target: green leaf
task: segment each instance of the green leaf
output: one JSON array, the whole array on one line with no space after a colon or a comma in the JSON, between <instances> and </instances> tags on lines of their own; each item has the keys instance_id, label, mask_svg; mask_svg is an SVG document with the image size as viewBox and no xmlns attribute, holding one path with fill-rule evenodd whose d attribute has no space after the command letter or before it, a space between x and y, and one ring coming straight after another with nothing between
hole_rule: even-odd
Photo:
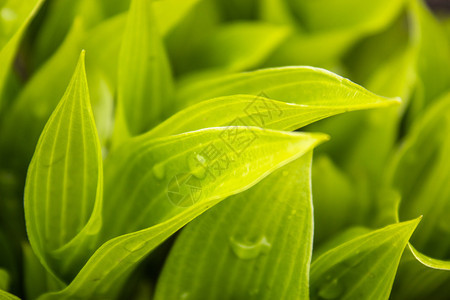
<instances>
[{"instance_id":1,"label":"green leaf","mask_svg":"<svg viewBox=\"0 0 450 300\"><path fill-rule=\"evenodd\" d=\"M200 194L195 200L199 202L203 199L215 198L224 198L241 190L260 176L292 155L297 155L293 148L300 150L317 144L326 138L320 134L298 134L281 132L240 125L199 130L189 133L157 139L135 139L110 154L105 163L105 208L104 212L105 222L104 231L108 237L141 229L161 222L180 210L180 207L189 206L184 200L193 200L173 191L177 182L187 180L201 186ZM273 153L268 153L266 149L273 149ZM127 203L123 203L124 196L128 199ZM240 178L235 178L235 174L241 174ZM122 211L119 217L117 211Z\"/></svg>"},{"instance_id":2,"label":"green leaf","mask_svg":"<svg viewBox=\"0 0 450 300\"><path fill-rule=\"evenodd\" d=\"M152 1L152 6L154 11L156 26L158 28L161 35L165 36L171 32L191 11L193 9L203 0L167 0L163 1Z\"/></svg>"},{"instance_id":3,"label":"green leaf","mask_svg":"<svg viewBox=\"0 0 450 300\"><path fill-rule=\"evenodd\" d=\"M263 93L272 99L306 105L329 106L336 106L347 107L353 105L375 103L379 104L384 103L387 99L376 95L366 90L360 86L348 80L330 72L322 69L310 67L286 67L260 70L230 75L194 83L185 82L180 88L177 97L178 105L181 107L216 97L237 94L250 94L257 95Z\"/></svg>"},{"instance_id":4,"label":"green leaf","mask_svg":"<svg viewBox=\"0 0 450 300\"><path fill-rule=\"evenodd\" d=\"M390 292L401 256L408 241L421 218L410 221L391 225L358 237L342 244L330 250L315 260L311 266L311 299L389 299Z\"/></svg>"},{"instance_id":5,"label":"green leaf","mask_svg":"<svg viewBox=\"0 0 450 300\"><path fill-rule=\"evenodd\" d=\"M20 300L20 298L19 298L14 295L2 290L0 290L0 300Z\"/></svg>"},{"instance_id":6,"label":"green leaf","mask_svg":"<svg viewBox=\"0 0 450 300\"><path fill-rule=\"evenodd\" d=\"M228 196L238 193L251 187L276 169L301 156L323 141L327 137L320 134L294 133L281 132L247 127L227 127L206 129L171 137L132 144L125 144L116 150L123 153L111 154L105 164L105 202L105 229L113 231L112 236L116 236L118 232L144 229L111 239L100 247L68 287L60 292L46 295L41 299L66 299L70 297L93 299L114 295L121 286L126 277L147 254L187 223ZM240 140L247 141L251 138L258 137L250 144L238 146L226 138L240 131ZM227 155L210 160L204 152L209 150L214 146L219 152ZM191 155L200 160L192 164L188 159ZM224 165L216 165L223 162L228 158L230 162L228 168ZM199 166L200 161L205 164ZM230 150L233 145L235 150Z\"/></svg>"},{"instance_id":7,"label":"green leaf","mask_svg":"<svg viewBox=\"0 0 450 300\"><path fill-rule=\"evenodd\" d=\"M44 266L50 265L56 273L68 278L79 270L79 262L85 255L86 250L93 246L93 240L100 229L101 223L102 183L102 160L99 141L90 105L89 95L84 64L84 52L82 52L77 67L70 83L63 97L47 123L40 138L28 171L25 189L25 214L29 239L33 249Z\"/></svg>"},{"instance_id":8,"label":"green leaf","mask_svg":"<svg viewBox=\"0 0 450 300\"><path fill-rule=\"evenodd\" d=\"M309 265L311 257L313 231L311 182L311 152L274 172L250 190L227 199L188 225L177 238L158 280L155 299L298 299L307 299L309 292Z\"/></svg>"},{"instance_id":9,"label":"green leaf","mask_svg":"<svg viewBox=\"0 0 450 300\"><path fill-rule=\"evenodd\" d=\"M80 22L75 22L70 32L65 41L58 50L47 63L41 67L28 82L5 115L1 123L0 132L0 152L2 157L10 157L11 159L2 163L11 168L25 171L36 145L36 143L43 128L50 115L63 95L76 63L77 58L81 50L81 42L84 31Z\"/></svg>"},{"instance_id":10,"label":"green leaf","mask_svg":"<svg viewBox=\"0 0 450 300\"><path fill-rule=\"evenodd\" d=\"M229 125L243 125L261 127L279 130L294 130L324 118L338 114L356 110L367 109L398 104L398 100L378 98L374 96L373 100L362 101L359 103L352 103L350 98L336 98L336 101L327 105L316 105L313 103L305 105L282 102L270 99L264 93L256 96L248 95L235 95L216 98L198 103L187 108L179 112L171 117L140 137L138 138L160 137L211 127L217 127Z\"/></svg>"},{"instance_id":11,"label":"green leaf","mask_svg":"<svg viewBox=\"0 0 450 300\"><path fill-rule=\"evenodd\" d=\"M447 259L450 252L450 244L441 237L449 235L450 229L448 215L450 211L450 191L448 183L450 179L450 160L448 156L450 150L450 96L448 92L445 96L435 102L424 115L421 119L416 122L392 160L387 175L388 183L400 193L402 199L398 211L399 218L403 220L419 214L423 215L424 219L420 227L412 238L410 247L415 257L424 264L432 268L450 270L450 262L440 260Z\"/></svg>"},{"instance_id":12,"label":"green leaf","mask_svg":"<svg viewBox=\"0 0 450 300\"><path fill-rule=\"evenodd\" d=\"M409 6L412 23L412 31L413 43L416 53L416 64L419 85L416 97L414 100L412 110L413 117L421 113L428 105L434 101L450 88L450 72L447 71L450 69L450 42L443 28L439 22L428 9L425 3L421 0L411 0Z\"/></svg>"},{"instance_id":13,"label":"green leaf","mask_svg":"<svg viewBox=\"0 0 450 300\"><path fill-rule=\"evenodd\" d=\"M260 18L274 24L288 25L293 26L297 26L296 21L293 15L289 9L288 5L285 1L271 0L261 0L260 3L260 13L259 11Z\"/></svg>"},{"instance_id":14,"label":"green leaf","mask_svg":"<svg viewBox=\"0 0 450 300\"><path fill-rule=\"evenodd\" d=\"M146 0L133 0L129 12L120 55L119 64L118 87L118 105L116 117L116 135L118 140L125 138L129 135L133 136L148 130L170 114L173 104L173 85L170 67L161 38L160 38L150 2Z\"/></svg>"},{"instance_id":15,"label":"green leaf","mask_svg":"<svg viewBox=\"0 0 450 300\"><path fill-rule=\"evenodd\" d=\"M37 12L44 1L45 0L24 0L22 1L8 0L6 4L0 7L0 66L2 66L0 69L0 110L2 106L3 94L7 77L9 73L12 62L15 57L18 46L27 27L33 17Z\"/></svg>"}]
</instances>

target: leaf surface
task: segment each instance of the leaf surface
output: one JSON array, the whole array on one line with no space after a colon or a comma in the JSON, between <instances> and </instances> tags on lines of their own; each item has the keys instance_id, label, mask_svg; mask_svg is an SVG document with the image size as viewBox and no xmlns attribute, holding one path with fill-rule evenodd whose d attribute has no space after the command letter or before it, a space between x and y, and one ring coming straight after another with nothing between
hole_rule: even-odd
<instances>
[{"instance_id":1,"label":"leaf surface","mask_svg":"<svg viewBox=\"0 0 450 300\"><path fill-rule=\"evenodd\" d=\"M170 67L161 38L159 35L152 8L148 0L133 0L129 12L120 54L118 72L118 105L116 117L116 131L118 140L123 135L129 134L133 136L143 132L160 122L163 118L168 116L173 106L173 85Z\"/></svg>"},{"instance_id":2,"label":"leaf surface","mask_svg":"<svg viewBox=\"0 0 450 300\"><path fill-rule=\"evenodd\" d=\"M56 272L66 278L77 271L79 256L84 256L83 250L92 246L92 240L99 231L101 224L100 214L102 197L102 160L99 141L90 105L89 95L84 64L84 51L82 53L71 81L63 97L44 128L28 171L25 192L25 213L28 235L32 246L38 257L44 265L51 265Z\"/></svg>"},{"instance_id":3,"label":"leaf surface","mask_svg":"<svg viewBox=\"0 0 450 300\"><path fill-rule=\"evenodd\" d=\"M205 298L216 299L307 299L309 287L309 265L311 257L313 232L311 186L311 153L308 153L295 161L277 170L254 187L245 192L227 199L188 225L177 238L175 245L171 250L157 283L155 299L179 299L185 297L195 299Z\"/></svg>"},{"instance_id":4,"label":"leaf surface","mask_svg":"<svg viewBox=\"0 0 450 300\"><path fill-rule=\"evenodd\" d=\"M398 104L398 101L394 99L386 99L374 96L374 100L362 101L359 103L352 103L352 97L346 98L336 98L335 102L328 105L302 104L288 103L274 100L267 98L268 96L263 93L257 96L251 95L236 95L220 97L201 102L191 106L179 112L138 138L142 138L157 137L171 135L211 127L217 127L229 125L243 125L260 127L279 130L294 130L324 118L350 111L367 109Z\"/></svg>"},{"instance_id":5,"label":"leaf surface","mask_svg":"<svg viewBox=\"0 0 450 300\"><path fill-rule=\"evenodd\" d=\"M0 291L0 300L19 300L21 299L16 296L5 291L1 290Z\"/></svg>"},{"instance_id":6,"label":"leaf surface","mask_svg":"<svg viewBox=\"0 0 450 300\"><path fill-rule=\"evenodd\" d=\"M331 105L344 107L353 105L385 102L386 98L378 96L366 90L360 86L348 80L328 71L322 69L310 67L285 67L279 68L266 69L223 76L218 78L191 83L187 82L181 85L177 95L178 106L181 107L185 106L216 97L238 94L249 94L253 95L266 94L269 98L277 100L306 105L331 106Z\"/></svg>"},{"instance_id":7,"label":"leaf surface","mask_svg":"<svg viewBox=\"0 0 450 300\"><path fill-rule=\"evenodd\" d=\"M389 299L390 292L401 256L410 237L420 220L420 218L411 221L390 225L363 235L342 244L328 251L316 259L311 266L311 299Z\"/></svg>"}]
</instances>

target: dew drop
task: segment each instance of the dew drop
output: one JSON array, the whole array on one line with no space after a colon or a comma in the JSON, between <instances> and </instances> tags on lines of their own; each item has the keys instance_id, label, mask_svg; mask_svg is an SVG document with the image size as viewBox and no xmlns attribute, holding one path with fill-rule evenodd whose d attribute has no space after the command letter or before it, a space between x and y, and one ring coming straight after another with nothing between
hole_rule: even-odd
<instances>
[{"instance_id":1,"label":"dew drop","mask_svg":"<svg viewBox=\"0 0 450 300\"><path fill-rule=\"evenodd\" d=\"M204 157L198 154L194 154L194 156L189 158L188 161L188 166L191 174L195 177L199 179L203 179L204 178L206 174L206 170L205 161Z\"/></svg>"},{"instance_id":2,"label":"dew drop","mask_svg":"<svg viewBox=\"0 0 450 300\"><path fill-rule=\"evenodd\" d=\"M231 248L233 252L238 258L243 259L253 259L258 257L259 255L266 254L270 251L271 245L265 236L263 236L255 243L242 242L237 240L233 237L230 238L230 242Z\"/></svg>"},{"instance_id":3,"label":"dew drop","mask_svg":"<svg viewBox=\"0 0 450 300\"><path fill-rule=\"evenodd\" d=\"M336 279L335 279L323 285L320 289L318 295L323 299L334 299L338 298L343 294L344 290L343 286L339 284L338 280Z\"/></svg>"},{"instance_id":4,"label":"dew drop","mask_svg":"<svg viewBox=\"0 0 450 300\"><path fill-rule=\"evenodd\" d=\"M165 168L163 164L161 163L157 163L159 164L154 165L152 169L154 176L159 180L160 180L164 179L165 175Z\"/></svg>"},{"instance_id":5,"label":"dew drop","mask_svg":"<svg viewBox=\"0 0 450 300\"><path fill-rule=\"evenodd\" d=\"M133 241L132 241L125 244L125 249L130 252L134 252L142 248L146 245L146 242L141 241L137 240Z\"/></svg>"},{"instance_id":6,"label":"dew drop","mask_svg":"<svg viewBox=\"0 0 450 300\"><path fill-rule=\"evenodd\" d=\"M241 176L243 177L248 175L250 172L250 164L248 163L246 164L245 165L245 169Z\"/></svg>"},{"instance_id":7,"label":"dew drop","mask_svg":"<svg viewBox=\"0 0 450 300\"><path fill-rule=\"evenodd\" d=\"M0 15L3 20L9 22L15 20L17 18L17 14L12 10L10 8L4 7L4 8L0 10Z\"/></svg>"},{"instance_id":8,"label":"dew drop","mask_svg":"<svg viewBox=\"0 0 450 300\"><path fill-rule=\"evenodd\" d=\"M196 156L197 161L201 163L202 164L206 164L206 160L202 155L198 154Z\"/></svg>"}]
</instances>

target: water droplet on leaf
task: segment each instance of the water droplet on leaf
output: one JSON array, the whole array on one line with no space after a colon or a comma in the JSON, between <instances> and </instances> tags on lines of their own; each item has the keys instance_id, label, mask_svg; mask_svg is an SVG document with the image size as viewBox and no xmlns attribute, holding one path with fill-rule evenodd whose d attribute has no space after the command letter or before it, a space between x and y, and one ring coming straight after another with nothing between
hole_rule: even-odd
<instances>
[{"instance_id":1,"label":"water droplet on leaf","mask_svg":"<svg viewBox=\"0 0 450 300\"><path fill-rule=\"evenodd\" d=\"M344 290L343 286L339 284L338 279L331 280L333 281L327 283L320 288L318 295L323 299L336 299L340 297L343 294Z\"/></svg>"},{"instance_id":2,"label":"water droplet on leaf","mask_svg":"<svg viewBox=\"0 0 450 300\"><path fill-rule=\"evenodd\" d=\"M194 156L189 158L188 160L188 164L190 172L192 175L199 179L203 179L204 178L206 174L206 169L205 160L202 155L196 154L194 152Z\"/></svg>"},{"instance_id":3,"label":"water droplet on leaf","mask_svg":"<svg viewBox=\"0 0 450 300\"><path fill-rule=\"evenodd\" d=\"M125 244L124 248L130 252L133 252L138 250L144 247L146 243L140 240L134 240L136 241L132 241Z\"/></svg>"},{"instance_id":4,"label":"water droplet on leaf","mask_svg":"<svg viewBox=\"0 0 450 300\"><path fill-rule=\"evenodd\" d=\"M17 14L12 10L6 7L4 7L4 8L0 10L0 15L3 20L7 22L9 22L13 21L17 18Z\"/></svg>"},{"instance_id":5,"label":"water droplet on leaf","mask_svg":"<svg viewBox=\"0 0 450 300\"><path fill-rule=\"evenodd\" d=\"M270 251L271 245L265 236L262 236L256 243L242 242L237 240L233 237L230 238L230 242L231 248L233 252L238 258L243 259L252 259L256 258L262 254L266 254Z\"/></svg>"},{"instance_id":6,"label":"water droplet on leaf","mask_svg":"<svg viewBox=\"0 0 450 300\"><path fill-rule=\"evenodd\" d=\"M163 164L161 163L154 165L152 170L155 177L159 180L160 180L164 179L165 175L165 168Z\"/></svg>"}]
</instances>

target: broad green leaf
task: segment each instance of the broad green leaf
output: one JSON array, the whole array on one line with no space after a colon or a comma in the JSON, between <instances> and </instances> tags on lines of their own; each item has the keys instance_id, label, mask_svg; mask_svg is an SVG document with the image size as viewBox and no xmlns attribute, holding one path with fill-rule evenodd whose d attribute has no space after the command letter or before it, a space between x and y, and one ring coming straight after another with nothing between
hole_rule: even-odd
<instances>
[{"instance_id":1,"label":"broad green leaf","mask_svg":"<svg viewBox=\"0 0 450 300\"><path fill-rule=\"evenodd\" d=\"M311 258L313 230L311 182L311 152L274 172L250 190L227 199L188 225L177 238L175 245L171 250L157 283L155 299L308 299L309 289L309 265Z\"/></svg>"},{"instance_id":2,"label":"broad green leaf","mask_svg":"<svg viewBox=\"0 0 450 300\"><path fill-rule=\"evenodd\" d=\"M63 97L47 123L41 135L34 155L29 167L25 189L25 214L29 239L33 249L44 266L50 265L56 273L68 278L79 270L79 260L85 256L86 248L92 250L93 240L100 229L101 224L102 182L102 160L99 141L90 105L89 95L84 64L84 52L82 52L77 67L70 83Z\"/></svg>"},{"instance_id":3,"label":"broad green leaf","mask_svg":"<svg viewBox=\"0 0 450 300\"><path fill-rule=\"evenodd\" d=\"M20 300L20 298L19 298L14 295L2 290L0 290L0 300Z\"/></svg>"},{"instance_id":4,"label":"broad green leaf","mask_svg":"<svg viewBox=\"0 0 450 300\"><path fill-rule=\"evenodd\" d=\"M391 225L358 237L342 244L328 251L314 261L311 266L311 299L389 299L390 292L401 256L408 241L421 218L410 221Z\"/></svg>"},{"instance_id":5,"label":"broad green leaf","mask_svg":"<svg viewBox=\"0 0 450 300\"><path fill-rule=\"evenodd\" d=\"M315 134L282 132L246 127L227 127L206 129L160 139L126 144L118 148L116 154L111 153L105 164L105 202L105 224L103 228L113 232L112 237L123 231L132 231L144 228L109 240L96 251L73 281L62 291L45 295L41 299L57 299L78 298L87 299L112 298L128 275L147 254L187 223L228 196L241 192L251 187L273 171L301 156L326 139L325 135ZM228 139L238 132L240 142L245 141L245 145L239 145ZM207 156L212 148L225 155L213 158ZM198 161L190 161L191 154ZM229 159L229 167L222 163ZM249 138L255 140L249 144Z\"/></svg>"},{"instance_id":6,"label":"broad green leaf","mask_svg":"<svg viewBox=\"0 0 450 300\"><path fill-rule=\"evenodd\" d=\"M81 42L83 34L82 24L75 22L68 36L63 44L48 62L40 69L35 74L28 82L10 108L1 123L0 130L0 152L2 157L9 157L9 160L1 163L16 169L25 170L33 153L38 139L47 120L59 101L63 95L76 63L77 58L81 50Z\"/></svg>"},{"instance_id":7,"label":"broad green leaf","mask_svg":"<svg viewBox=\"0 0 450 300\"><path fill-rule=\"evenodd\" d=\"M192 195L199 198L195 200L224 198L241 190L293 154L294 148L300 150L316 144L324 139L324 135L287 133L240 125L205 129L183 134L156 139L134 139L111 153L105 162L105 179L104 232L108 238L145 228L163 221L190 205L184 202L194 199L183 197L184 190L178 194L176 182L186 182L188 186L197 184L202 188ZM122 202L125 197L128 202ZM118 216L117 211L122 212Z\"/></svg>"},{"instance_id":8,"label":"broad green leaf","mask_svg":"<svg viewBox=\"0 0 450 300\"><path fill-rule=\"evenodd\" d=\"M154 11L156 26L162 36L165 36L171 32L200 2L205 0L167 0L163 1L153 1L152 6Z\"/></svg>"},{"instance_id":9,"label":"broad green leaf","mask_svg":"<svg viewBox=\"0 0 450 300\"><path fill-rule=\"evenodd\" d=\"M450 150L450 92L448 94L435 102L421 119L416 122L393 158L388 170L387 181L390 186L398 190L401 196L399 211L400 220L408 219L415 215L423 215L424 219L411 241L414 247L427 255L436 259L448 259L450 252L450 245L445 237L450 234L450 228L448 217L450 210L450 189L448 183L450 179L450 160L448 154ZM431 258L427 259L411 248L420 261L433 268L450 269L450 262L445 263L438 261L433 262Z\"/></svg>"},{"instance_id":10,"label":"broad green leaf","mask_svg":"<svg viewBox=\"0 0 450 300\"><path fill-rule=\"evenodd\" d=\"M280 44L287 36L289 32L289 28L284 26L276 26L269 23L248 22L236 22L218 27L210 36L205 39L191 57L192 65L191 69L204 69L209 70L199 73L205 77L210 76L209 73L220 72L234 72L243 71L257 67L263 63L267 58Z\"/></svg>"},{"instance_id":11,"label":"broad green leaf","mask_svg":"<svg viewBox=\"0 0 450 300\"><path fill-rule=\"evenodd\" d=\"M118 140L125 138L129 135L133 136L148 130L169 115L173 106L173 85L170 67L161 38L160 38L150 2L146 0L133 0L129 12L120 54L118 72L118 104L115 128Z\"/></svg>"},{"instance_id":12,"label":"broad green leaf","mask_svg":"<svg viewBox=\"0 0 450 300\"><path fill-rule=\"evenodd\" d=\"M178 107L182 107L215 97L237 94L250 94L257 95L262 93L266 94L269 98L298 104L309 105L345 107L361 104L378 104L385 103L386 99L371 93L360 86L348 80L330 72L322 69L310 67L286 67L278 68L266 69L230 75L194 83L185 83L179 90L177 95Z\"/></svg>"},{"instance_id":13,"label":"broad green leaf","mask_svg":"<svg viewBox=\"0 0 450 300\"><path fill-rule=\"evenodd\" d=\"M312 103L307 105L282 102L270 99L264 94L255 96L249 95L235 95L216 98L198 103L187 108L179 112L138 138L142 138L157 137L171 135L211 127L217 127L229 125L243 125L260 127L279 130L294 130L324 118L338 114L356 110L367 109L398 104L398 100L378 98L380 101L371 101L367 101L359 103L351 103L350 101L345 105L349 98L337 98L333 104L325 105L316 105Z\"/></svg>"},{"instance_id":14,"label":"broad green leaf","mask_svg":"<svg viewBox=\"0 0 450 300\"><path fill-rule=\"evenodd\" d=\"M11 65L15 56L18 46L27 27L33 17L37 12L44 1L45 0L23 0L19 1L15 0L9 0L0 7L0 88L0 110L2 105L3 92L5 88L6 80L10 70Z\"/></svg>"},{"instance_id":15,"label":"broad green leaf","mask_svg":"<svg viewBox=\"0 0 450 300\"><path fill-rule=\"evenodd\" d=\"M414 100L412 110L413 117L421 113L431 102L435 100L450 88L450 53L450 41L446 35L443 27L428 9L422 0L411 0L409 7L411 16L413 44L416 52L417 73L419 80L418 94Z\"/></svg>"}]
</instances>

